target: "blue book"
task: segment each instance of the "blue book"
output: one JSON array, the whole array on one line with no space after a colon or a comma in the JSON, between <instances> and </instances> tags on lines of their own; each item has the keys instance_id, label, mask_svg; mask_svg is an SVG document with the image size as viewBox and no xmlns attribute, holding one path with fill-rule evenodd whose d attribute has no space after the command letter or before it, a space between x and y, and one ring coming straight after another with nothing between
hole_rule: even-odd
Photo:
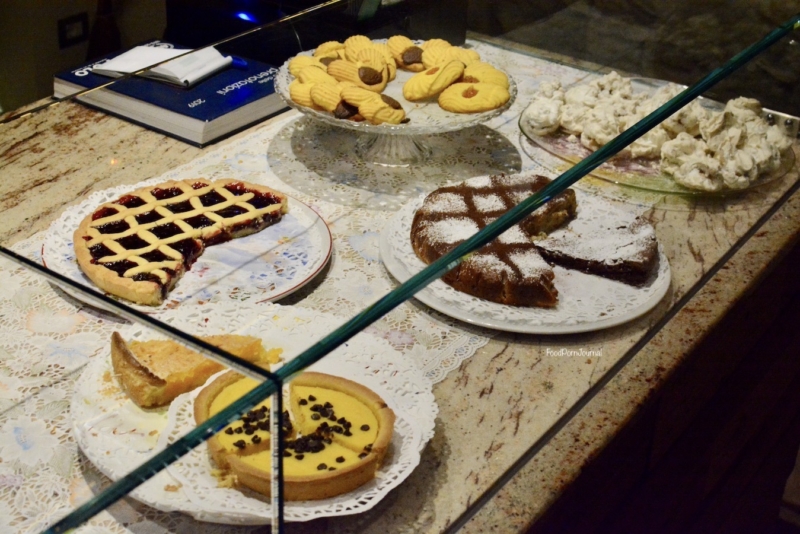
<instances>
[{"instance_id":1,"label":"blue book","mask_svg":"<svg viewBox=\"0 0 800 534\"><path fill-rule=\"evenodd\" d=\"M204 146L240 131L287 108L273 87L278 68L255 60L237 58L232 66L218 72L187 88L137 76L124 80L117 80L112 85L76 98L78 102L106 112L197 146ZM109 82L111 78L93 73L90 69L119 54L112 55L84 66L54 75L54 98L62 98L88 88L94 88ZM154 41L147 46L172 47L167 43Z\"/></svg>"}]
</instances>

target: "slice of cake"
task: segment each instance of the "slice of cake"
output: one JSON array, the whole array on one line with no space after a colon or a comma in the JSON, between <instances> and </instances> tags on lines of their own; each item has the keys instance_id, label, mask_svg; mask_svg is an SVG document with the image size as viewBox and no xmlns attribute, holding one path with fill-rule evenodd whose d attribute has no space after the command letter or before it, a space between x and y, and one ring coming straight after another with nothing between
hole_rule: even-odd
<instances>
[{"instance_id":1,"label":"slice of cake","mask_svg":"<svg viewBox=\"0 0 800 534\"><path fill-rule=\"evenodd\" d=\"M286 441L283 461L285 498L292 501L325 499L354 490L373 479L385 456L392 438L395 415L379 396L364 386L343 378L315 372L304 372L290 383L290 413L285 413L282 422ZM232 479L235 483L268 496L271 492L271 461L268 400L244 416L241 421L233 424L208 440L210 456L223 471L222 484ZM194 404L195 421L200 424L255 387L257 382L230 371L221 376L201 391Z\"/></svg>"},{"instance_id":2,"label":"slice of cake","mask_svg":"<svg viewBox=\"0 0 800 534\"><path fill-rule=\"evenodd\" d=\"M574 191L566 190L492 242L469 256L457 266L442 277L443 281L458 290L480 298L507 305L552 307L556 305L558 293L553 283L554 273L532 243L530 238L548 233L570 221L575 216L577 208ZM499 175L471 179L457 185L440 188L428 195L414 217L411 230L411 241L416 254L425 263L431 263L447 253L513 207L546 185L551 181L543 176Z\"/></svg>"},{"instance_id":3,"label":"slice of cake","mask_svg":"<svg viewBox=\"0 0 800 534\"><path fill-rule=\"evenodd\" d=\"M118 332L113 332L111 342L111 353L113 369L123 389L136 404L143 408L150 408L166 405L179 395L203 385L208 378L223 369L222 365L199 354L171 340L134 341L127 343ZM260 339L252 336L228 335L218 335L199 338L213 345L248 361L265 366L278 361L281 349L265 350Z\"/></svg>"},{"instance_id":4,"label":"slice of cake","mask_svg":"<svg viewBox=\"0 0 800 534\"><path fill-rule=\"evenodd\" d=\"M556 231L545 238L535 240L534 245L544 258L551 262L566 268L573 269L634 285L643 285L655 271L658 261L658 246L653 226L640 218L632 216L630 220L621 224L617 221L610 224L599 217L583 216L579 213L568 227Z\"/></svg>"}]
</instances>

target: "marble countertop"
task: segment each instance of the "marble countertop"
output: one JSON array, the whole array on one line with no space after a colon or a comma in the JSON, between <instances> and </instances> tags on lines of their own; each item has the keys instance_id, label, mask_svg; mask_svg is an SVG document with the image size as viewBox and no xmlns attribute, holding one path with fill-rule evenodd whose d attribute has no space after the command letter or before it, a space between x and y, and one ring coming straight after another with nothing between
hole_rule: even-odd
<instances>
[{"instance_id":1,"label":"marble countertop","mask_svg":"<svg viewBox=\"0 0 800 534\"><path fill-rule=\"evenodd\" d=\"M463 532L522 531L538 518L687 358L704 334L757 282L774 260L795 243L800 224L800 196L796 192L798 176L796 165L785 177L756 192L726 202L660 202L646 212L673 270L670 293L653 311L630 323L593 333L552 336L499 333L433 388L440 408L434 439L423 452L422 463L409 479L374 510L362 515L292 525L291 532L439 532L447 528L525 454L532 456L463 528ZM88 193L117 185L137 183L195 159L216 147L199 149L76 104L64 103L43 112L0 126L0 238L5 247L44 229L66 208L81 201ZM275 118L222 143L228 144L269 126ZM616 197L621 195L602 185L586 183Z\"/></svg>"}]
</instances>

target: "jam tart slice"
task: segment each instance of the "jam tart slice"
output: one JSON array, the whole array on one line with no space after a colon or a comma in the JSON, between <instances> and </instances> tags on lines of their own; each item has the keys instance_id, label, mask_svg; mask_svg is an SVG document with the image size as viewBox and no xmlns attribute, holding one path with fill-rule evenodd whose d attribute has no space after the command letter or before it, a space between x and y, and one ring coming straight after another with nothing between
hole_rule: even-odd
<instances>
[{"instance_id":1,"label":"jam tart slice","mask_svg":"<svg viewBox=\"0 0 800 534\"><path fill-rule=\"evenodd\" d=\"M257 232L279 221L287 211L287 196L264 186L231 179L212 181L199 178L180 181L170 181L137 189L112 202L103 204L82 220L73 237L78 265L90 280L104 291L139 304L160 305L176 283L202 253L205 247Z\"/></svg>"},{"instance_id":2,"label":"jam tart slice","mask_svg":"<svg viewBox=\"0 0 800 534\"><path fill-rule=\"evenodd\" d=\"M284 471L284 496L289 501L326 499L352 491L373 479L387 452L393 433L395 417L393 412L377 394L362 385L343 378L317 372L305 372L291 381L290 386L289 414L285 412L282 421L285 434ZM244 416L241 421L234 423L208 440L209 454L222 471L221 483L243 486L268 496L271 491L271 465L270 436L268 431L269 401ZM200 392L194 404L195 421L200 424L258 385L254 380L229 372L219 377Z\"/></svg>"}]
</instances>

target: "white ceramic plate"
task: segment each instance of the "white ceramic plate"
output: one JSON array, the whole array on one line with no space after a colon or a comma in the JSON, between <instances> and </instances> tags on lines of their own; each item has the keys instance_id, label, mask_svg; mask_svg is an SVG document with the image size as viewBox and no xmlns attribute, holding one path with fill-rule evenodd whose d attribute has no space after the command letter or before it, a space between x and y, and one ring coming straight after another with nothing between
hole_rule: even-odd
<instances>
[{"instance_id":1,"label":"white ceramic plate","mask_svg":"<svg viewBox=\"0 0 800 534\"><path fill-rule=\"evenodd\" d=\"M289 295L314 279L326 265L332 253L332 237L324 220L308 206L290 196L288 201L289 211L279 222L257 233L207 248L190 269L178 282L161 306L155 307L134 304L122 299L118 300L143 312L152 313L182 305L186 302L200 302L223 299L262 302L274 301ZM42 261L46 267L88 287L97 289L81 270L76 261L72 239L74 230L85 216L102 203L116 199L127 191L143 186L147 182L132 186L118 187L93 194L84 202L68 210L49 227L42 248ZM65 286L65 291L78 300L87 301L85 296Z\"/></svg>"},{"instance_id":2,"label":"white ceramic plate","mask_svg":"<svg viewBox=\"0 0 800 534\"><path fill-rule=\"evenodd\" d=\"M434 309L467 323L504 331L541 334L566 334L600 330L628 322L648 312L664 297L670 287L671 275L668 261L659 246L659 269L644 286L638 287L577 271L554 266L556 288L559 293L557 306L553 308L521 307L509 306L484 300L456 290L439 279L417 293L415 298ZM387 224L380 236L381 257L387 269L398 281L404 282L427 266L413 252L410 237L410 229L414 214L424 200L422 196L403 207ZM578 218L601 218L605 221L618 220L623 224L636 216L602 199L576 190L579 209Z\"/></svg>"},{"instance_id":3,"label":"white ceramic plate","mask_svg":"<svg viewBox=\"0 0 800 534\"><path fill-rule=\"evenodd\" d=\"M391 448L375 479L353 492L329 499L303 502L287 502L284 509L286 521L305 521L321 517L355 514L371 509L418 466L421 451L433 434L437 410L431 383L411 362L382 339L362 333L312 366L314 370L345 377L365 385L380 395L395 412L397 417ZM122 390L114 377L109 356L92 360L77 380L70 406L73 432L79 446L93 464L111 480L118 480L194 427L193 402L198 390L179 396L169 408L144 410L135 405ZM205 445L201 445L131 493L134 498L162 511L180 511L203 521L231 524L268 524L271 517L269 500L252 492L218 487L218 481L211 473L212 466ZM328 332L338 326L339 320L327 315L305 310L272 308L249 318L251 323L238 329L237 333L263 337L265 347L284 349L283 357L291 359L314 342L321 332ZM236 305L222 305L206 322L202 313L196 316L196 333L205 335L231 331L227 328L240 313ZM121 332L126 339L146 339L152 335L134 324Z\"/></svg>"}]
</instances>

